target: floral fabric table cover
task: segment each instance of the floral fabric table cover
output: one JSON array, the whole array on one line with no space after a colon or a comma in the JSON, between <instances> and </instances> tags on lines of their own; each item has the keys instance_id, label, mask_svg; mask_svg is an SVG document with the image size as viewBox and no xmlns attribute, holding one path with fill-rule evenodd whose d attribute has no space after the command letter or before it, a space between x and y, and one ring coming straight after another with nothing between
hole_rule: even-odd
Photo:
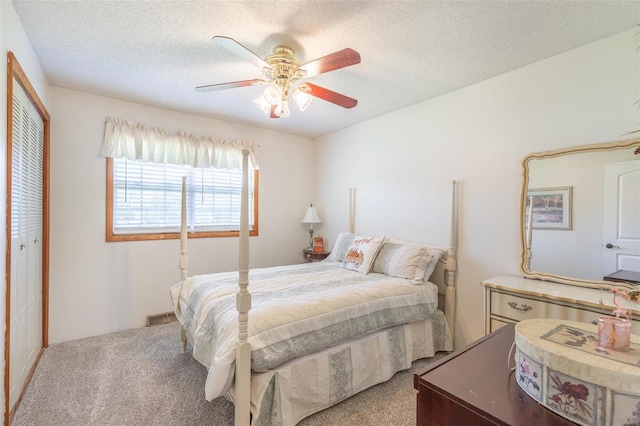
<instances>
[{"instance_id":1,"label":"floral fabric table cover","mask_svg":"<svg viewBox=\"0 0 640 426\"><path fill-rule=\"evenodd\" d=\"M627 353L601 349L598 345L597 327L591 324L562 320L540 319L529 319L518 323L515 330L516 360L515 373L516 381L525 392L545 407L580 425L603 426L640 425L640 337L631 335L631 349Z\"/></svg>"}]
</instances>

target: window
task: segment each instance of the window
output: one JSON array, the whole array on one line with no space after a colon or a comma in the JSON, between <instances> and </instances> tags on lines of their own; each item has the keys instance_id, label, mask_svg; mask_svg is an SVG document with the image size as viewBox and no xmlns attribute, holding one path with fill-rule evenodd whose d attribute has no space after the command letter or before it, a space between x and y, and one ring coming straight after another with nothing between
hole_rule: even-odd
<instances>
[{"instance_id":1,"label":"window","mask_svg":"<svg viewBox=\"0 0 640 426\"><path fill-rule=\"evenodd\" d=\"M204 168L147 162L131 161L120 158L107 158L107 241L123 241L179 238L181 215L181 199L182 177L187 176L187 224L190 237L220 237L235 236L239 235L240 219L240 202L242 182L242 172L238 170L219 169L212 167ZM249 170L249 234L253 236L258 235L258 170Z\"/></svg>"}]
</instances>

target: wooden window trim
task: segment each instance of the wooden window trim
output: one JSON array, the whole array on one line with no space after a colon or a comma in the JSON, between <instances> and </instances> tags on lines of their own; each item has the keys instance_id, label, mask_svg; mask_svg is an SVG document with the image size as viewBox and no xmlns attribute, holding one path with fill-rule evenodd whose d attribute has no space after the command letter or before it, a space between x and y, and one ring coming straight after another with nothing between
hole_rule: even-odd
<instances>
[{"instance_id":1,"label":"wooden window trim","mask_svg":"<svg viewBox=\"0 0 640 426\"><path fill-rule=\"evenodd\" d=\"M176 239L180 239L180 232L161 233L114 235L113 230L113 158L107 157L107 168L106 215L106 242L136 241L165 240ZM259 171L254 169L254 190L253 229L249 233L250 236L259 236L258 230L259 188L258 184ZM195 232L188 232L188 238L208 238L239 237L239 230L232 231L217 231Z\"/></svg>"}]
</instances>

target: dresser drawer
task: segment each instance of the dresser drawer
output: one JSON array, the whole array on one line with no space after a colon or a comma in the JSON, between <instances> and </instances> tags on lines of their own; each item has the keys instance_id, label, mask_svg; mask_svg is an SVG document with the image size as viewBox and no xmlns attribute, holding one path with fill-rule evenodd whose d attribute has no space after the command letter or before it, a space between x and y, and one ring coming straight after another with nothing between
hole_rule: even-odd
<instances>
[{"instance_id":1,"label":"dresser drawer","mask_svg":"<svg viewBox=\"0 0 640 426\"><path fill-rule=\"evenodd\" d=\"M578 287L555 283L503 276L484 281L485 291L485 333L497 330L508 322L517 322L527 319L541 318L552 319L562 319L591 324L597 324L597 317L601 315L612 315L613 306L602 307L598 304L603 298L609 306L612 300L610 294L599 289ZM636 309L636 305L631 305L634 312L631 323L631 333L640 336L640 309ZM535 290L535 294L530 293Z\"/></svg>"},{"instance_id":2,"label":"dresser drawer","mask_svg":"<svg viewBox=\"0 0 640 426\"><path fill-rule=\"evenodd\" d=\"M513 322L508 322L502 319L497 319L492 317L490 320L490 328L489 332L492 332L497 330L504 326L508 325L509 324Z\"/></svg>"},{"instance_id":3,"label":"dresser drawer","mask_svg":"<svg viewBox=\"0 0 640 426\"><path fill-rule=\"evenodd\" d=\"M557 304L516 295L491 291L491 314L497 316L510 320L517 321L534 318L563 319L574 321L591 323L596 320L600 313L575 307L564 306Z\"/></svg>"},{"instance_id":4,"label":"dresser drawer","mask_svg":"<svg viewBox=\"0 0 640 426\"><path fill-rule=\"evenodd\" d=\"M546 313L550 308L546 302L526 298L519 296L491 291L491 314L515 321L521 321L526 319L539 318L546 318Z\"/></svg>"}]
</instances>

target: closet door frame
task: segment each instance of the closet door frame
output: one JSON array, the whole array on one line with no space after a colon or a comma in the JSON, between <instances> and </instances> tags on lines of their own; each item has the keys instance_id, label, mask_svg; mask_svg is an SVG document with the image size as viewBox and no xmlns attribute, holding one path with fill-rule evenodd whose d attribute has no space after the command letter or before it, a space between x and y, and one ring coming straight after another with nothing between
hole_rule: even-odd
<instances>
[{"instance_id":1,"label":"closet door frame","mask_svg":"<svg viewBox=\"0 0 640 426\"><path fill-rule=\"evenodd\" d=\"M21 85L42 119L44 124L42 202L42 342L42 346L31 370L28 375L20 395L14 407L9 407L10 363L11 280L11 244L7 243L6 254L5 301L5 335L4 408L4 425L9 426L11 421L42 355L43 350L48 346L48 337L49 261L49 161L50 117L43 103L12 52L10 51L7 58L7 134L6 219L6 235L9 240L11 233L12 184L13 106L13 94L14 78Z\"/></svg>"}]
</instances>

